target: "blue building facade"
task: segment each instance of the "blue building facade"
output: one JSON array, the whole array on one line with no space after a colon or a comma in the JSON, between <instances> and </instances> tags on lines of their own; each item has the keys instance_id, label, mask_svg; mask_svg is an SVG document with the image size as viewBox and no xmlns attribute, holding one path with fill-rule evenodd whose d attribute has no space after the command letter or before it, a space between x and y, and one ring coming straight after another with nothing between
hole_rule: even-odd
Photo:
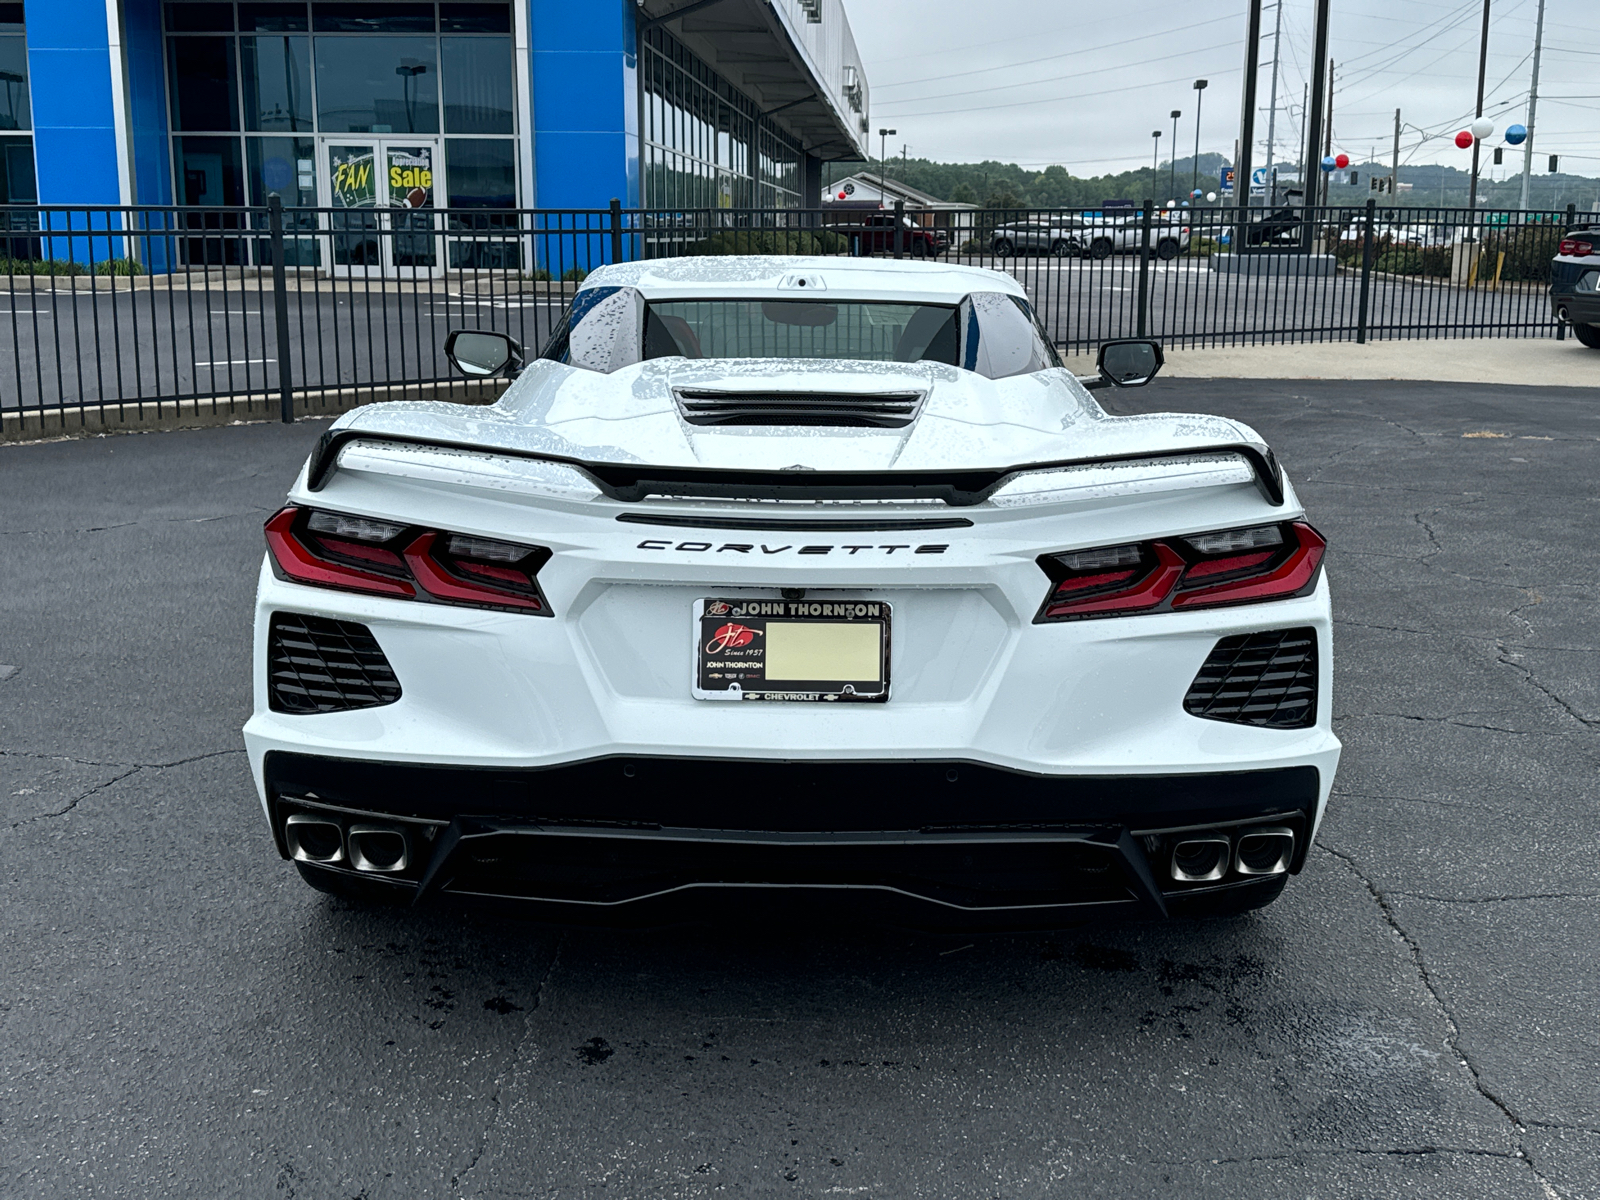
<instances>
[{"instance_id":1,"label":"blue building facade","mask_svg":"<svg viewBox=\"0 0 1600 1200\"><path fill-rule=\"evenodd\" d=\"M286 205L343 208L605 208L614 197L628 208L816 206L822 161L865 156L868 122L864 76L841 0L24 0L0 6L0 204L85 207L255 205L277 193ZM358 238L339 253L362 254Z\"/></svg>"}]
</instances>

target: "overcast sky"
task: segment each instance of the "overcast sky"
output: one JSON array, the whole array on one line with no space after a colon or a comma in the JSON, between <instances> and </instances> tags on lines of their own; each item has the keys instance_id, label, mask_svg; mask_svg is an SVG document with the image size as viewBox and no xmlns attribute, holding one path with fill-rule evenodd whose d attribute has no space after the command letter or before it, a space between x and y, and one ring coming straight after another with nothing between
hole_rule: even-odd
<instances>
[{"instance_id":1,"label":"overcast sky","mask_svg":"<svg viewBox=\"0 0 1600 1200\"><path fill-rule=\"evenodd\" d=\"M878 154L878 127L897 128L888 150L943 161L1011 160L1035 168L1059 162L1077 176L1124 170L1151 162L1152 130L1161 128L1160 158L1170 157L1173 108L1183 111L1178 127L1179 158L1194 152L1194 78L1207 78L1200 132L1200 149L1232 156L1240 115L1246 7L1244 0L927 0L914 5L847 0L847 10L866 68L870 89L873 154ZM1334 0L1330 52L1336 61L1335 148L1361 160L1391 154L1395 106L1402 109L1401 163L1442 162L1467 167L1471 158L1449 139L1472 120L1483 0ZM1600 0L1547 0L1536 134L1539 154L1562 154L1562 170L1600 176ZM1493 0L1484 112L1500 130L1526 119L1537 0ZM1283 0L1276 157L1297 162L1302 99L1310 76L1313 0ZM1264 6L1257 165L1265 155L1275 5ZM1502 174L1520 168L1520 151L1508 152Z\"/></svg>"}]
</instances>

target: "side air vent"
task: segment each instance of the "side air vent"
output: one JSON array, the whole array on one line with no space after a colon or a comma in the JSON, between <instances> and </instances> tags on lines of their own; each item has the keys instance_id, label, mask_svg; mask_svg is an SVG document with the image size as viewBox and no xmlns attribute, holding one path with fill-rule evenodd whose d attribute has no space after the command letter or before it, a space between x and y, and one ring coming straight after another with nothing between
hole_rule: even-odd
<instances>
[{"instance_id":1,"label":"side air vent","mask_svg":"<svg viewBox=\"0 0 1600 1200\"><path fill-rule=\"evenodd\" d=\"M1196 717L1273 728L1304 728L1315 723L1318 684L1315 629L1304 627L1223 638L1217 643L1190 686L1184 702L1185 710Z\"/></svg>"},{"instance_id":2,"label":"side air vent","mask_svg":"<svg viewBox=\"0 0 1600 1200\"><path fill-rule=\"evenodd\" d=\"M676 394L682 416L688 423L698 425L799 425L853 427L902 428L913 422L924 397L921 392L841 393L800 392L732 392L715 390L677 389Z\"/></svg>"},{"instance_id":3,"label":"side air vent","mask_svg":"<svg viewBox=\"0 0 1600 1200\"><path fill-rule=\"evenodd\" d=\"M274 711L302 714L336 712L379 706L396 702L402 693L394 672L367 626L294 613L275 613L269 631L268 662L270 708Z\"/></svg>"}]
</instances>

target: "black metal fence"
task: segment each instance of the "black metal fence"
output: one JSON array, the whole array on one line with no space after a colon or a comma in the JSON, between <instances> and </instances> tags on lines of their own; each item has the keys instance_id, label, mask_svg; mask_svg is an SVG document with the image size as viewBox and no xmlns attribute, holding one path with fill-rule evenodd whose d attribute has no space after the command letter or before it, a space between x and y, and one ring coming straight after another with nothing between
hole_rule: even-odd
<instances>
[{"instance_id":1,"label":"black metal fence","mask_svg":"<svg viewBox=\"0 0 1600 1200\"><path fill-rule=\"evenodd\" d=\"M450 373L441 348L449 328L505 330L532 350L543 344L583 278L601 264L692 255L761 254L903 256L1005 270L1025 287L1045 327L1065 350L1086 350L1109 338L1148 334L1176 347L1406 338L1563 336L1546 300L1550 262L1575 213L1356 208L1253 210L1246 223L1237 209L967 210L929 215L846 210L627 211L614 204L608 211L230 208L0 208L0 417L42 431L84 422L95 409L155 417L176 407L242 417L335 411L369 399L473 393Z\"/></svg>"}]
</instances>

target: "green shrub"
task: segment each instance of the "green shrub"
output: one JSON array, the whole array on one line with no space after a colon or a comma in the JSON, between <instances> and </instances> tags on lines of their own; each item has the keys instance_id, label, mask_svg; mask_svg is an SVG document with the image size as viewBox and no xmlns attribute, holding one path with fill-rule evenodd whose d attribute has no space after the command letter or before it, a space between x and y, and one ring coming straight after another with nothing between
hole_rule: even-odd
<instances>
[{"instance_id":1,"label":"green shrub","mask_svg":"<svg viewBox=\"0 0 1600 1200\"><path fill-rule=\"evenodd\" d=\"M135 276L144 274L143 266L136 260L128 257L104 260L95 264L93 273L98 276Z\"/></svg>"},{"instance_id":2,"label":"green shrub","mask_svg":"<svg viewBox=\"0 0 1600 1200\"><path fill-rule=\"evenodd\" d=\"M589 273L587 269L575 266L569 268L563 272L561 278L563 282L581 282L586 278Z\"/></svg>"},{"instance_id":3,"label":"green shrub","mask_svg":"<svg viewBox=\"0 0 1600 1200\"><path fill-rule=\"evenodd\" d=\"M1223 252L1222 244L1216 239L1200 236L1196 236L1191 239L1189 247L1185 253L1190 256L1209 256Z\"/></svg>"},{"instance_id":4,"label":"green shrub","mask_svg":"<svg viewBox=\"0 0 1600 1200\"><path fill-rule=\"evenodd\" d=\"M73 276L87 274L86 269L80 264L67 260L45 259L18 259L0 258L0 274L21 275Z\"/></svg>"}]
</instances>

